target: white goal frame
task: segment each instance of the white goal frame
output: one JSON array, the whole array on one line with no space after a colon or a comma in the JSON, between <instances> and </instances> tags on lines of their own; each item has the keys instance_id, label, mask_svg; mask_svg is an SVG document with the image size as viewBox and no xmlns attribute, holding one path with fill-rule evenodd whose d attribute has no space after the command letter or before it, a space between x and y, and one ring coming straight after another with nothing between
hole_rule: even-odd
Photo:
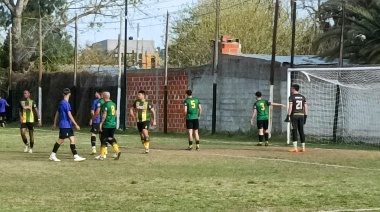
<instances>
[{"instance_id":1,"label":"white goal frame","mask_svg":"<svg viewBox=\"0 0 380 212\"><path fill-rule=\"evenodd\" d=\"M307 72L320 71L338 71L342 72L349 71L353 71L374 70L378 70L380 73L380 67L378 66L374 66L370 67L366 66L363 66L359 67L343 67L319 68L315 67L311 68L288 68L287 73L287 95L286 99L287 103L287 110L289 107L289 103L288 99L290 95L291 90L292 78L292 72L298 72L303 74L306 78L308 82L311 82L311 78ZM342 84L338 81L330 80L330 81L323 78L318 78L326 82L329 82L335 85L344 86L349 88L351 87L344 84ZM290 123L287 123L287 144L290 144L291 138ZM300 92L302 95L302 87L301 85ZM306 96L306 100L308 100L308 96ZM380 89L379 92L380 94ZM307 141L307 136L306 138ZM306 134L307 135L307 131Z\"/></svg>"}]
</instances>

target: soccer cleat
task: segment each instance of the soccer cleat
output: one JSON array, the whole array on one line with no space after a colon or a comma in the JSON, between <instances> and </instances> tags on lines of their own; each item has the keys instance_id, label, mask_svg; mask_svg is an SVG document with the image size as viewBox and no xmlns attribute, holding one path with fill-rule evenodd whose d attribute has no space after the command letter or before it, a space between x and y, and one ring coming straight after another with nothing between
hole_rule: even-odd
<instances>
[{"instance_id":1,"label":"soccer cleat","mask_svg":"<svg viewBox=\"0 0 380 212\"><path fill-rule=\"evenodd\" d=\"M306 149L303 148L299 151L302 152L306 152Z\"/></svg>"},{"instance_id":2,"label":"soccer cleat","mask_svg":"<svg viewBox=\"0 0 380 212\"><path fill-rule=\"evenodd\" d=\"M121 153L122 152L118 152L116 158L115 156L114 160L119 160Z\"/></svg>"},{"instance_id":3,"label":"soccer cleat","mask_svg":"<svg viewBox=\"0 0 380 212\"><path fill-rule=\"evenodd\" d=\"M262 142L260 142L255 145L257 146L262 146Z\"/></svg>"},{"instance_id":4,"label":"soccer cleat","mask_svg":"<svg viewBox=\"0 0 380 212\"><path fill-rule=\"evenodd\" d=\"M111 157L116 158L118 155L118 153L113 153L115 154Z\"/></svg>"},{"instance_id":5,"label":"soccer cleat","mask_svg":"<svg viewBox=\"0 0 380 212\"><path fill-rule=\"evenodd\" d=\"M33 154L31 153L33 153L33 149L31 147L29 150L29 153Z\"/></svg>"},{"instance_id":6,"label":"soccer cleat","mask_svg":"<svg viewBox=\"0 0 380 212\"><path fill-rule=\"evenodd\" d=\"M89 154L92 155L93 155L97 153L96 149L93 149L91 153Z\"/></svg>"},{"instance_id":7,"label":"soccer cleat","mask_svg":"<svg viewBox=\"0 0 380 212\"><path fill-rule=\"evenodd\" d=\"M86 160L86 158L82 158L82 157L78 155L79 156L74 156L74 161L76 162L80 162Z\"/></svg>"},{"instance_id":8,"label":"soccer cleat","mask_svg":"<svg viewBox=\"0 0 380 212\"><path fill-rule=\"evenodd\" d=\"M148 154L149 153L149 149L145 149L145 154Z\"/></svg>"},{"instance_id":9,"label":"soccer cleat","mask_svg":"<svg viewBox=\"0 0 380 212\"><path fill-rule=\"evenodd\" d=\"M55 156L50 156L49 159L51 161L58 162L62 161L60 160Z\"/></svg>"},{"instance_id":10,"label":"soccer cleat","mask_svg":"<svg viewBox=\"0 0 380 212\"><path fill-rule=\"evenodd\" d=\"M189 147L185 150L191 151L192 149L192 147Z\"/></svg>"},{"instance_id":11,"label":"soccer cleat","mask_svg":"<svg viewBox=\"0 0 380 212\"><path fill-rule=\"evenodd\" d=\"M29 147L26 145L24 151L25 153L28 152Z\"/></svg>"},{"instance_id":12,"label":"soccer cleat","mask_svg":"<svg viewBox=\"0 0 380 212\"><path fill-rule=\"evenodd\" d=\"M94 158L97 160L104 160L103 156L102 158L101 155L99 155Z\"/></svg>"},{"instance_id":13,"label":"soccer cleat","mask_svg":"<svg viewBox=\"0 0 380 212\"><path fill-rule=\"evenodd\" d=\"M298 151L298 149L292 149L287 151L297 153Z\"/></svg>"},{"instance_id":14,"label":"soccer cleat","mask_svg":"<svg viewBox=\"0 0 380 212\"><path fill-rule=\"evenodd\" d=\"M265 146L268 146L269 144L269 142L267 140L265 143Z\"/></svg>"},{"instance_id":15,"label":"soccer cleat","mask_svg":"<svg viewBox=\"0 0 380 212\"><path fill-rule=\"evenodd\" d=\"M196 150L199 151L200 147L198 146L196 146Z\"/></svg>"}]
</instances>

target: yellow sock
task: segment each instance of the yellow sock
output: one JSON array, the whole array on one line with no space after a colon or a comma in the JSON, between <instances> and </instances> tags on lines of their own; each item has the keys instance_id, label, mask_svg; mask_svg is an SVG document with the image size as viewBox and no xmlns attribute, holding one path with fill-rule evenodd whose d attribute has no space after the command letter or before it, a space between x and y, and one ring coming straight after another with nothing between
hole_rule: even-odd
<instances>
[{"instance_id":1,"label":"yellow sock","mask_svg":"<svg viewBox=\"0 0 380 212\"><path fill-rule=\"evenodd\" d=\"M112 146L115 152L118 153L119 151L119 147L117 143L114 143Z\"/></svg>"},{"instance_id":2,"label":"yellow sock","mask_svg":"<svg viewBox=\"0 0 380 212\"><path fill-rule=\"evenodd\" d=\"M106 150L106 147L105 146L101 146L100 149L100 155L103 159L104 158Z\"/></svg>"}]
</instances>

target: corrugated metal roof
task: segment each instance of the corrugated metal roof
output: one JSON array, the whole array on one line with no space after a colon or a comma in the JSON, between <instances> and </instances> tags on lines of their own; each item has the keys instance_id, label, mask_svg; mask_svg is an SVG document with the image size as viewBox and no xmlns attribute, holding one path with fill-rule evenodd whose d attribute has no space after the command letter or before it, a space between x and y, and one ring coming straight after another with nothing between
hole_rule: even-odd
<instances>
[{"instance_id":1,"label":"corrugated metal roof","mask_svg":"<svg viewBox=\"0 0 380 212\"><path fill-rule=\"evenodd\" d=\"M294 57L294 65L338 65L338 60L331 61L327 61L317 56L313 55L297 55L295 56ZM272 56L271 55L257 54L239 54L238 56L253 58L261 59L271 61ZM291 57L289 56L276 56L275 58L276 62L284 63L288 63L290 64ZM346 59L343 63L347 63Z\"/></svg>"}]
</instances>

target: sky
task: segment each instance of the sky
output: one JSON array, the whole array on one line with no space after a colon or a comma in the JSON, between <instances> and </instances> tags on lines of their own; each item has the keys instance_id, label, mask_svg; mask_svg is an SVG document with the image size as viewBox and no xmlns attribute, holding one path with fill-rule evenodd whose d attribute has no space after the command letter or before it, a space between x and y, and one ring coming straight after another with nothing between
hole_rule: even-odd
<instances>
[{"instance_id":1,"label":"sky","mask_svg":"<svg viewBox=\"0 0 380 212\"><path fill-rule=\"evenodd\" d=\"M137 27L139 24L139 39L148 40L154 40L156 47L164 48L164 41L166 22L166 13L169 12L171 18L168 21L174 21L174 16L189 6L197 4L197 0L143 0L142 6L141 4L138 9L130 7L128 9L128 20L127 37L132 36L135 40L137 37ZM120 10L110 12L119 16L118 18L100 17L96 20L103 23L103 26L91 28L88 27L90 22L95 19L92 17L85 17L79 20L78 25L78 39L79 47L82 48L93 43L108 39L117 39L120 32ZM74 35L74 24L72 24L67 28L70 34ZM122 11L123 18L122 29L122 39L124 39L124 11Z\"/></svg>"}]
</instances>

